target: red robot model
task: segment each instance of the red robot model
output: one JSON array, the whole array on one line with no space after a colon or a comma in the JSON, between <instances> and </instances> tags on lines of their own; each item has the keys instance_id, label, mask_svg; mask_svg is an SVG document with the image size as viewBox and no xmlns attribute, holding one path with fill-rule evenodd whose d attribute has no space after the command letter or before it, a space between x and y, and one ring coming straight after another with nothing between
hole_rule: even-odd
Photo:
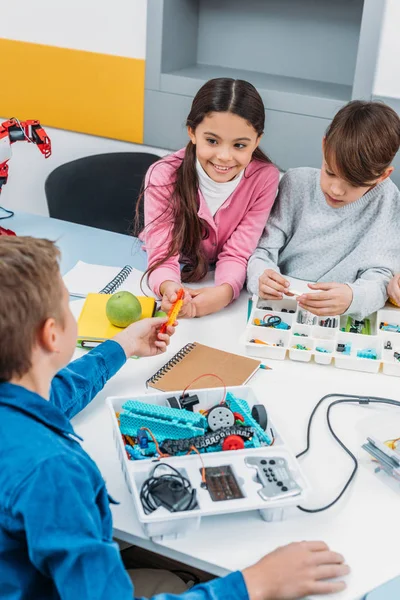
<instances>
[{"instance_id":1,"label":"red robot model","mask_svg":"<svg viewBox=\"0 0 400 600\"><path fill-rule=\"evenodd\" d=\"M49 138L38 120L34 120L20 121L14 117L0 124L0 195L3 185L7 184L9 166L7 164L12 155L11 146L14 142L21 141L25 141L37 145L41 153L47 158L51 155L51 143ZM0 227L0 235L15 235L14 231ZM0 218L0 220L11 217L13 213L5 209L9 216Z\"/></svg>"}]
</instances>

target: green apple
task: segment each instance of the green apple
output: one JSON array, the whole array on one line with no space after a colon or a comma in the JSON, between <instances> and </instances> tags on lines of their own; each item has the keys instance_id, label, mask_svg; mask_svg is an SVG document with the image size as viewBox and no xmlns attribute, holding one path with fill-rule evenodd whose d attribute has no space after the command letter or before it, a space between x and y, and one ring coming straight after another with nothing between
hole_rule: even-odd
<instances>
[{"instance_id":1,"label":"green apple","mask_svg":"<svg viewBox=\"0 0 400 600\"><path fill-rule=\"evenodd\" d=\"M167 317L167 313L163 312L165 311L159 310L155 312L154 316L157 317Z\"/></svg>"},{"instance_id":2,"label":"green apple","mask_svg":"<svg viewBox=\"0 0 400 600\"><path fill-rule=\"evenodd\" d=\"M117 327L124 328L140 319L142 315L142 307L137 297L128 291L121 291L112 295L108 300L106 306L106 315L110 322Z\"/></svg>"}]
</instances>

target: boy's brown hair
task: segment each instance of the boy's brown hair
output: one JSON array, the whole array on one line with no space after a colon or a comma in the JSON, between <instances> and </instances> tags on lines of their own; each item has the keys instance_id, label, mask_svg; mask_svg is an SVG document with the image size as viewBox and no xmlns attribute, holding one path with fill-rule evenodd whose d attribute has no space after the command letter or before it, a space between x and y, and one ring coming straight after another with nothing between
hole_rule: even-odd
<instances>
[{"instance_id":1,"label":"boy's brown hair","mask_svg":"<svg viewBox=\"0 0 400 600\"><path fill-rule=\"evenodd\" d=\"M53 317L63 324L60 278L58 261L60 253L54 243L48 240L29 237L16 237L0 236L0 382L8 381L14 376L23 376L31 367L31 356L38 332L48 318Z\"/></svg>"},{"instance_id":2,"label":"boy's brown hair","mask_svg":"<svg viewBox=\"0 0 400 600\"><path fill-rule=\"evenodd\" d=\"M357 187L363 186L368 187L374 180L378 179L391 164L400 144L400 119L396 112L388 106L381 102L370 102L355 100L345 105L336 115L326 131L324 152L327 164L337 175Z\"/></svg>"}]
</instances>

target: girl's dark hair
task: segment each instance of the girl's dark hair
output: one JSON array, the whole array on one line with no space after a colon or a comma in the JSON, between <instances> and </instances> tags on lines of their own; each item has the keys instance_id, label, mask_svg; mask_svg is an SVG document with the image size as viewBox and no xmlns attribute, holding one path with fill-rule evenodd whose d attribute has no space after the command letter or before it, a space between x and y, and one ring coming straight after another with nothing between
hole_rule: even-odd
<instances>
[{"instance_id":1,"label":"girl's dark hair","mask_svg":"<svg viewBox=\"0 0 400 600\"><path fill-rule=\"evenodd\" d=\"M157 217L157 219L171 219L173 223L171 240L163 258L152 265L146 272L147 277L166 260L175 255L180 255L185 264L181 274L182 281L187 282L199 281L206 275L208 268L207 258L201 248L201 243L209 234L207 225L198 215L198 178L196 168L196 147L191 141L187 145L183 159L176 172L176 179L172 185L170 201L167 211ZM258 136L263 135L265 119L265 111L262 99L254 86L246 81L227 78L217 78L209 81L201 87L194 99L185 125L195 130L207 115L213 112L230 112L243 118L254 128ZM253 158L266 163L272 163L258 146L253 154ZM140 232L139 202L136 208L136 233ZM158 164L168 161L168 158L162 160L150 169L157 168ZM147 188L151 186L150 176Z\"/></svg>"},{"instance_id":2,"label":"girl's dark hair","mask_svg":"<svg viewBox=\"0 0 400 600\"><path fill-rule=\"evenodd\" d=\"M391 164L400 144L400 118L394 110L382 102L354 100L345 105L336 115L326 131L324 153L326 162L333 171L351 184L357 187L368 187L372 181L378 179Z\"/></svg>"}]
</instances>

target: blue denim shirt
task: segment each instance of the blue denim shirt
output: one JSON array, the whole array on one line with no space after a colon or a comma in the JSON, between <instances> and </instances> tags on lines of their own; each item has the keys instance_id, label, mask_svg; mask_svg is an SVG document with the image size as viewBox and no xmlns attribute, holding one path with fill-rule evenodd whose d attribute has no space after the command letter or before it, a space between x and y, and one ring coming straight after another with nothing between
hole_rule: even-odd
<instances>
[{"instance_id":1,"label":"blue denim shirt","mask_svg":"<svg viewBox=\"0 0 400 600\"><path fill-rule=\"evenodd\" d=\"M50 402L20 386L8 383L0 383L0 596L2 600L133 600L133 588L121 561L117 545L112 540L112 520L106 488L98 468L81 446L69 420L86 406L125 362L125 354L117 342L107 341L58 373L52 382ZM249 600L242 573L236 572L222 578L200 585L181 595L186 600ZM159 600L172 600L176 595L160 594L153 598Z\"/></svg>"}]
</instances>

